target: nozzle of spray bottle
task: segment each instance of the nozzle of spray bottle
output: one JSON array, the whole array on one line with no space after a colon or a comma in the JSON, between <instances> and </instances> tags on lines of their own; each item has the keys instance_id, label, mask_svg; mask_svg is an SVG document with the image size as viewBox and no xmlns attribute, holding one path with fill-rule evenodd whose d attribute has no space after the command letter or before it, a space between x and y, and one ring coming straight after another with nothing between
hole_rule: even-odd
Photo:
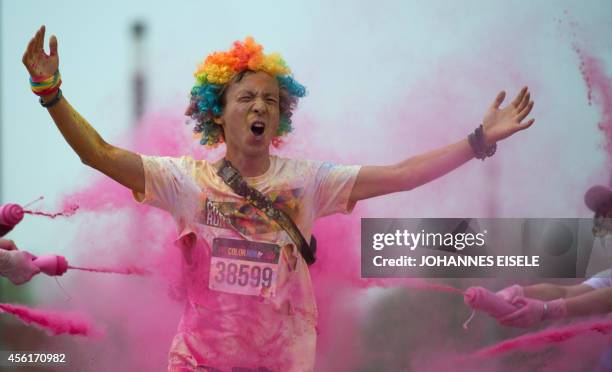
<instances>
[{"instance_id":1,"label":"nozzle of spray bottle","mask_svg":"<svg viewBox=\"0 0 612 372\"><path fill-rule=\"evenodd\" d=\"M68 263L65 257L58 255L50 254L37 257L32 262L44 273L51 276L61 276L67 271L68 267Z\"/></svg>"},{"instance_id":2,"label":"nozzle of spray bottle","mask_svg":"<svg viewBox=\"0 0 612 372\"><path fill-rule=\"evenodd\" d=\"M24 210L19 204L5 204L0 206L0 237L4 236L9 232L23 219L24 215Z\"/></svg>"}]
</instances>

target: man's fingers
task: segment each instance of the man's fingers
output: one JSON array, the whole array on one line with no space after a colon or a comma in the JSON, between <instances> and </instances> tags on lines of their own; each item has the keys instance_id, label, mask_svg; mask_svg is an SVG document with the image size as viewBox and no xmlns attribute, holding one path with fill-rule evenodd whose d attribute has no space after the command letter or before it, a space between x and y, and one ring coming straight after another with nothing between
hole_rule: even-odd
<instances>
[{"instance_id":1,"label":"man's fingers","mask_svg":"<svg viewBox=\"0 0 612 372\"><path fill-rule=\"evenodd\" d=\"M511 325L524 315L525 311L524 312L525 307L518 309L511 313L500 319L500 323L504 324L505 325Z\"/></svg>"},{"instance_id":2,"label":"man's fingers","mask_svg":"<svg viewBox=\"0 0 612 372\"><path fill-rule=\"evenodd\" d=\"M513 326L522 313L519 309L507 315L500 319L498 319L498 322L506 326Z\"/></svg>"},{"instance_id":3,"label":"man's fingers","mask_svg":"<svg viewBox=\"0 0 612 372\"><path fill-rule=\"evenodd\" d=\"M535 119L530 119L529 121L523 124L520 124L519 130L523 130L528 128L535 123Z\"/></svg>"},{"instance_id":4,"label":"man's fingers","mask_svg":"<svg viewBox=\"0 0 612 372\"><path fill-rule=\"evenodd\" d=\"M509 302L510 298L510 295L507 293L499 293L500 292L496 293L496 295L503 300L507 302Z\"/></svg>"},{"instance_id":5,"label":"man's fingers","mask_svg":"<svg viewBox=\"0 0 612 372\"><path fill-rule=\"evenodd\" d=\"M43 53L44 53L44 48L45 32L46 30L44 25L42 26L41 26L37 50Z\"/></svg>"},{"instance_id":6,"label":"man's fingers","mask_svg":"<svg viewBox=\"0 0 612 372\"><path fill-rule=\"evenodd\" d=\"M27 67L27 62L29 58L30 43L29 43L22 57L22 61Z\"/></svg>"},{"instance_id":7,"label":"man's fingers","mask_svg":"<svg viewBox=\"0 0 612 372\"><path fill-rule=\"evenodd\" d=\"M498 109L505 97L505 91L501 91L497 96L492 104L492 108Z\"/></svg>"},{"instance_id":8,"label":"man's fingers","mask_svg":"<svg viewBox=\"0 0 612 372\"><path fill-rule=\"evenodd\" d=\"M49 42L50 54L52 56L57 56L57 45L58 47L57 39L55 35L52 35Z\"/></svg>"},{"instance_id":9,"label":"man's fingers","mask_svg":"<svg viewBox=\"0 0 612 372\"><path fill-rule=\"evenodd\" d=\"M519 107L518 106L523 99L528 90L528 89L526 86L522 88L513 102L513 106L515 107Z\"/></svg>"},{"instance_id":10,"label":"man's fingers","mask_svg":"<svg viewBox=\"0 0 612 372\"><path fill-rule=\"evenodd\" d=\"M34 52L36 52L40 50L40 46L41 34L42 28L40 28L36 33L34 37L33 53Z\"/></svg>"},{"instance_id":11,"label":"man's fingers","mask_svg":"<svg viewBox=\"0 0 612 372\"><path fill-rule=\"evenodd\" d=\"M516 116L518 121L521 122L524 118L528 116L532 109L534 105L534 102L532 101L524 107L523 108Z\"/></svg>"},{"instance_id":12,"label":"man's fingers","mask_svg":"<svg viewBox=\"0 0 612 372\"><path fill-rule=\"evenodd\" d=\"M36 255L29 253L31 252L24 251L23 252L27 258L31 261L37 258L37 256L34 256Z\"/></svg>"},{"instance_id":13,"label":"man's fingers","mask_svg":"<svg viewBox=\"0 0 612 372\"><path fill-rule=\"evenodd\" d=\"M33 37L28 44L26 51L28 57L29 59L32 55L35 47L36 41L35 37Z\"/></svg>"},{"instance_id":14,"label":"man's fingers","mask_svg":"<svg viewBox=\"0 0 612 372\"><path fill-rule=\"evenodd\" d=\"M530 101L530 94L528 91L527 94L525 94L523 98L519 104L517 108L517 111L521 111L527 106Z\"/></svg>"},{"instance_id":15,"label":"man's fingers","mask_svg":"<svg viewBox=\"0 0 612 372\"><path fill-rule=\"evenodd\" d=\"M29 44L30 52L32 52L35 50L37 42L37 38L39 31L38 29L37 31L31 39Z\"/></svg>"},{"instance_id":16,"label":"man's fingers","mask_svg":"<svg viewBox=\"0 0 612 372\"><path fill-rule=\"evenodd\" d=\"M9 239L0 239L0 249L9 250L17 250L17 247L13 241Z\"/></svg>"},{"instance_id":17,"label":"man's fingers","mask_svg":"<svg viewBox=\"0 0 612 372\"><path fill-rule=\"evenodd\" d=\"M25 52L23 56L22 60L27 69L31 76L33 73L32 66L34 58L34 51L35 39L31 39Z\"/></svg>"},{"instance_id":18,"label":"man's fingers","mask_svg":"<svg viewBox=\"0 0 612 372\"><path fill-rule=\"evenodd\" d=\"M34 52L37 40L37 37L38 31L30 40L28 44L25 52L23 57L24 59L24 63L25 63L31 59Z\"/></svg>"},{"instance_id":19,"label":"man's fingers","mask_svg":"<svg viewBox=\"0 0 612 372\"><path fill-rule=\"evenodd\" d=\"M516 108L522 100L527 90L527 87L523 87L520 92L519 92L515 98L512 103L512 106Z\"/></svg>"}]
</instances>

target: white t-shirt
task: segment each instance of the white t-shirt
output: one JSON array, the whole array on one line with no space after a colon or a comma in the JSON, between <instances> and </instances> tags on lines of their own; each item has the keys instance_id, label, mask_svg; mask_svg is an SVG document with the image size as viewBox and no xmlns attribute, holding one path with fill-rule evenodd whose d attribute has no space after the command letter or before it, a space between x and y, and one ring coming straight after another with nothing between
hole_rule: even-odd
<instances>
[{"instance_id":1,"label":"white t-shirt","mask_svg":"<svg viewBox=\"0 0 612 372\"><path fill-rule=\"evenodd\" d=\"M225 370L233 367L266 368L285 371L313 371L316 345L317 310L308 268L294 243L281 227L232 191L217 174L212 164L187 157L176 158L142 156L145 173L145 195L135 194L137 200L168 211L175 218L179 236L177 243L183 254L183 274L188 302L170 351L169 370L185 367L207 366ZM268 196L275 205L290 216L301 231L306 241L310 241L312 224L316 218L339 212L349 213L353 206L349 204L349 197L360 166L340 166L322 162L294 160L271 156L270 168L261 177L244 177L248 184Z\"/></svg>"},{"instance_id":2,"label":"white t-shirt","mask_svg":"<svg viewBox=\"0 0 612 372\"><path fill-rule=\"evenodd\" d=\"M582 283L588 285L595 289L599 289L603 288L612 287L612 268L611 268L596 274L590 278Z\"/></svg>"},{"instance_id":3,"label":"white t-shirt","mask_svg":"<svg viewBox=\"0 0 612 372\"><path fill-rule=\"evenodd\" d=\"M599 270L583 283L597 289L609 287L612 287L612 234L609 234L603 237L596 238L593 245L593 250L591 254L590 262L595 260L594 264L589 263L589 268L598 266ZM587 275L591 274L591 270L587 270ZM601 270L606 267L610 269Z\"/></svg>"}]
</instances>

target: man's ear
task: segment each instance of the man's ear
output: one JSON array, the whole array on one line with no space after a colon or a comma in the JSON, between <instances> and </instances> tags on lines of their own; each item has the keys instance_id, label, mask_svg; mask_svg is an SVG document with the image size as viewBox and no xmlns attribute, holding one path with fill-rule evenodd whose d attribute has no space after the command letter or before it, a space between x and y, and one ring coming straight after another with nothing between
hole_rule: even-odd
<instances>
[{"instance_id":1,"label":"man's ear","mask_svg":"<svg viewBox=\"0 0 612 372\"><path fill-rule=\"evenodd\" d=\"M213 119L214 122L219 125L223 127L224 123L224 121L222 117L223 116L214 116Z\"/></svg>"}]
</instances>

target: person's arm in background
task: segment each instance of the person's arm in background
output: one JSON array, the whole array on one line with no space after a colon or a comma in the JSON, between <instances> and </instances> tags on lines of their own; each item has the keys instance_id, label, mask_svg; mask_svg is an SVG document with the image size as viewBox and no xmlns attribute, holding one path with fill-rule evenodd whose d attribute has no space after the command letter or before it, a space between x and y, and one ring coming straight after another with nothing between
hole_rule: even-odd
<instances>
[{"instance_id":1,"label":"person's arm in background","mask_svg":"<svg viewBox=\"0 0 612 372\"><path fill-rule=\"evenodd\" d=\"M612 312L612 287L596 289L580 295L571 297L566 299L567 317L581 316L587 316L605 314Z\"/></svg>"},{"instance_id":2,"label":"person's arm in background","mask_svg":"<svg viewBox=\"0 0 612 372\"><path fill-rule=\"evenodd\" d=\"M542 321L551 320L556 320L569 317L573 317L599 315L607 314L612 312L612 287L593 289L591 286L591 290L582 294L573 296L566 298L559 298L549 301L544 301L537 299L518 296L510 302L517 306L517 310L506 316L498 320L502 325L514 327L525 328L533 327Z\"/></svg>"},{"instance_id":3,"label":"person's arm in background","mask_svg":"<svg viewBox=\"0 0 612 372\"><path fill-rule=\"evenodd\" d=\"M566 299L582 295L595 290L593 287L585 284L580 284L567 286L544 283L523 287L524 297L532 298L547 301L562 298Z\"/></svg>"},{"instance_id":4,"label":"person's arm in background","mask_svg":"<svg viewBox=\"0 0 612 372\"><path fill-rule=\"evenodd\" d=\"M123 185L138 193L144 193L144 170L140 155L111 145L105 142L92 126L69 104L63 94L56 103L48 107L48 111L64 138L80 158L83 163L96 169ZM24 54L22 60L31 77L39 80L53 76L59 69L59 59L57 51L57 38L52 35L49 42L50 54L46 54L43 47L44 41L45 28L43 25L30 41ZM55 99L59 93L57 91L50 94L41 96L43 102L48 103Z\"/></svg>"},{"instance_id":5,"label":"person's arm in background","mask_svg":"<svg viewBox=\"0 0 612 372\"><path fill-rule=\"evenodd\" d=\"M542 283L526 286L522 286L515 284L507 287L497 292L497 295L506 301L511 302L518 297L523 297L546 301L562 298L570 298L582 295L595 290L603 288L612 287L612 268L600 272L579 284L569 285L562 285L546 283Z\"/></svg>"},{"instance_id":6,"label":"person's arm in background","mask_svg":"<svg viewBox=\"0 0 612 372\"><path fill-rule=\"evenodd\" d=\"M562 298L568 298L580 295L594 290L594 288L584 283L568 286L545 283L541 283L524 287L516 284L505 288L495 293L510 303L515 297L525 297L547 301Z\"/></svg>"}]
</instances>

